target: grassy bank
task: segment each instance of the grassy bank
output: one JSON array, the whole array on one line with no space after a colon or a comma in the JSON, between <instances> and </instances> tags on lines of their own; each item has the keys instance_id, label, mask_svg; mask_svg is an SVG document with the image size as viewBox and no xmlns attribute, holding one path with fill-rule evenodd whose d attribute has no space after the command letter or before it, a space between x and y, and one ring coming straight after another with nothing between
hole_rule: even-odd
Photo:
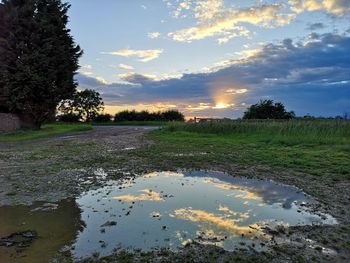
<instances>
[{"instance_id":1,"label":"grassy bank","mask_svg":"<svg viewBox=\"0 0 350 263\"><path fill-rule=\"evenodd\" d=\"M247 165L266 165L283 169L285 168L318 176L330 176L335 180L350 179L350 122L344 121L326 120L322 121L316 120L310 121L294 120L292 121L235 121L219 123L203 123L199 124L189 123L180 124L176 123L168 125L161 130L152 132L150 136L158 142L149 151L154 152L153 158L173 158L175 163L180 166L186 166L189 161L194 165L198 163L218 164L233 163ZM165 153L170 153L167 157Z\"/></svg>"},{"instance_id":2,"label":"grassy bank","mask_svg":"<svg viewBox=\"0 0 350 263\"><path fill-rule=\"evenodd\" d=\"M40 138L48 137L67 133L91 130L92 126L90 124L76 123L72 124L60 123L53 124L49 124L43 125L41 129L36 131L32 130L25 130L14 132L15 133L0 134L0 142L9 142L22 141Z\"/></svg>"}]
</instances>

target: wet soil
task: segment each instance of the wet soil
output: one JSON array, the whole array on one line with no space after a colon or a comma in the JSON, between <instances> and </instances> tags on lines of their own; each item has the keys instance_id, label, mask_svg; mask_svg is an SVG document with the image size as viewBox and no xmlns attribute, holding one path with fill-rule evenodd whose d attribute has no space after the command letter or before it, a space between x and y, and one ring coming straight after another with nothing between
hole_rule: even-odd
<instances>
[{"instance_id":1,"label":"wet soil","mask_svg":"<svg viewBox=\"0 0 350 263\"><path fill-rule=\"evenodd\" d=\"M25 204L30 205L38 201L54 203L58 204L62 200L79 196L83 192L103 186L107 180L121 178L131 174L139 174L154 171L188 169L192 168L214 170L225 172L233 176L274 181L295 186L316 199L320 203L313 209L333 215L337 220L339 224L332 226L302 226L290 227L288 231L275 233L277 241L279 237L287 236L292 241L287 244L276 243L272 250L260 253L251 251L243 246L239 251L229 252L216 247L193 243L176 253L168 250L160 250L149 252L137 252L130 254L123 251L115 251L113 255L103 259L106 262L130 262L147 260L157 262L175 261L180 262L222 262L243 260L261 262L348 262L350 258L350 197L349 190L350 182L317 177L288 170L278 170L263 166L245 166L232 163L223 164L207 163L198 163L194 164L189 161L179 168L171 158L160 163L151 163L148 158L141 158L133 153L146 149L154 143L144 135L155 127L97 127L92 131L67 135L63 136L18 143L0 143L0 206ZM1 238L20 231L17 227L12 230L2 231ZM65 261L67 256L63 253L60 257L56 258L56 262ZM97 257L85 260L85 262L95 262L100 255L94 255ZM22 231L30 229L26 227ZM34 231L38 229L29 228Z\"/></svg>"}]
</instances>

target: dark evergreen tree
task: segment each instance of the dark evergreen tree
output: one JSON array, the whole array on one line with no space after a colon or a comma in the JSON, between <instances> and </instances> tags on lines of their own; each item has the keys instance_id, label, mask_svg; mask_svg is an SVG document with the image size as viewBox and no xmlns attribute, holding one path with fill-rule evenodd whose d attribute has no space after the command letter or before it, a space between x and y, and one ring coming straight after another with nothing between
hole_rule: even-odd
<instances>
[{"instance_id":1,"label":"dark evergreen tree","mask_svg":"<svg viewBox=\"0 0 350 263\"><path fill-rule=\"evenodd\" d=\"M7 96L8 92L5 88L4 81L4 77L2 74L3 70L2 69L4 65L4 48L6 45L6 40L8 31L7 29L7 25L5 17L5 8L1 3L0 5L0 112L8 112L8 108L7 101L8 97Z\"/></svg>"},{"instance_id":2,"label":"dark evergreen tree","mask_svg":"<svg viewBox=\"0 0 350 263\"><path fill-rule=\"evenodd\" d=\"M39 128L44 121L51 117L60 101L71 98L75 91L77 84L73 77L78 69L78 60L82 53L80 47L76 45L67 27L68 19L67 13L70 6L58 0L3 0L2 7L6 26L5 32L1 34L0 49L0 57L2 85L8 96L7 105L10 111L26 115L27 119L31 121L35 128Z\"/></svg>"}]
</instances>

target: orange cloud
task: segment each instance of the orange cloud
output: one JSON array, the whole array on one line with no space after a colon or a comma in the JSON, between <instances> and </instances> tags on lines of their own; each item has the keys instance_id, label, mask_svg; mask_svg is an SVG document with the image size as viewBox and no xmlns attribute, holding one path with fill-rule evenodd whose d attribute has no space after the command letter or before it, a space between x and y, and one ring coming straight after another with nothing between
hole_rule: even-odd
<instances>
[{"instance_id":1,"label":"orange cloud","mask_svg":"<svg viewBox=\"0 0 350 263\"><path fill-rule=\"evenodd\" d=\"M249 215L246 213L240 213L229 211L231 213L220 215L215 215L217 214L207 212L203 210L197 210L190 208L182 208L174 211L175 216L179 218L193 222L204 224L203 225L204 228L214 230L214 236L220 236L224 233L228 233L232 235L239 235L244 234L247 236L252 238L257 237L262 237L263 233L260 227L256 224L251 225L247 226L243 226L236 224L248 219ZM232 218L230 217L237 215L239 216L236 218Z\"/></svg>"},{"instance_id":2,"label":"orange cloud","mask_svg":"<svg viewBox=\"0 0 350 263\"><path fill-rule=\"evenodd\" d=\"M139 58L139 61L143 62L147 62L155 59L159 57L163 52L163 50L161 49L155 49L143 50L123 49L124 50L120 50L112 52L106 53L108 54L126 57L135 57Z\"/></svg>"},{"instance_id":3,"label":"orange cloud","mask_svg":"<svg viewBox=\"0 0 350 263\"><path fill-rule=\"evenodd\" d=\"M299 13L306 11L324 11L333 15L338 16L342 16L350 12L350 4L348 1L340 0L290 0L289 3L291 6L291 8L294 12Z\"/></svg>"},{"instance_id":4,"label":"orange cloud","mask_svg":"<svg viewBox=\"0 0 350 263\"><path fill-rule=\"evenodd\" d=\"M160 194L149 189L146 189L139 191L144 193L140 194L141 195L125 195L113 197L113 199L118 200L130 202L135 201L164 201L164 200L160 195Z\"/></svg>"},{"instance_id":5,"label":"orange cloud","mask_svg":"<svg viewBox=\"0 0 350 263\"><path fill-rule=\"evenodd\" d=\"M194 10L194 15L198 20L195 26L179 30L168 34L173 40L184 42L191 42L194 40L198 40L213 36L220 36L218 40L219 43L225 43L234 37L241 36L247 36L249 33L248 29L237 24L243 23L247 23L263 27L281 26L289 23L295 16L295 14L280 14L284 6L280 4L265 5L243 9L233 9L224 7L223 0L207 0L205 1L198 1L198 2Z\"/></svg>"}]
</instances>

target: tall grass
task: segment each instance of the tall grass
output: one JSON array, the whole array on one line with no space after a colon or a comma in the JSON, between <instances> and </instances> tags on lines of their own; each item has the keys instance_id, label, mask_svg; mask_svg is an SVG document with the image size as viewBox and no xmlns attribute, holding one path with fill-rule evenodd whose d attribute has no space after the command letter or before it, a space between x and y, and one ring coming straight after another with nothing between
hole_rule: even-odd
<instances>
[{"instance_id":1,"label":"tall grass","mask_svg":"<svg viewBox=\"0 0 350 263\"><path fill-rule=\"evenodd\" d=\"M172 132L180 131L187 132L192 132L202 134L233 135L244 136L254 136L264 138L268 140L274 139L287 140L285 139L303 142L311 142L328 143L337 142L337 143L350 141L350 121L342 120L234 120L234 121L198 123L172 123L167 125L164 130Z\"/></svg>"}]
</instances>

